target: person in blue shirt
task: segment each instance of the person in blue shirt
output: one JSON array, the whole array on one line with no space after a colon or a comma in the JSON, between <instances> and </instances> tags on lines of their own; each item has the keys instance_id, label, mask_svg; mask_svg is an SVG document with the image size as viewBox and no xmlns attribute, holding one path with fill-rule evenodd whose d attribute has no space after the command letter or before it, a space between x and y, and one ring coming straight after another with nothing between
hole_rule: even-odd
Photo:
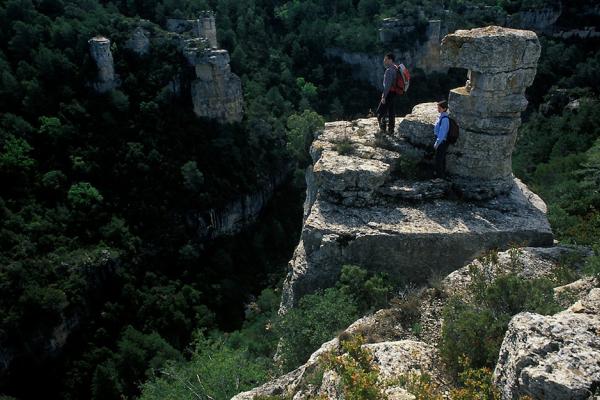
<instances>
[{"instance_id":1,"label":"person in blue shirt","mask_svg":"<svg viewBox=\"0 0 600 400\"><path fill-rule=\"evenodd\" d=\"M447 112L448 108L448 104L445 100L437 103L438 112L440 113L437 121L434 127L434 134L436 138L434 145L435 153L434 163L435 165L434 174L435 178L441 179L445 178L445 165L446 153L448 146L447 138L450 125L449 117Z\"/></svg>"}]
</instances>

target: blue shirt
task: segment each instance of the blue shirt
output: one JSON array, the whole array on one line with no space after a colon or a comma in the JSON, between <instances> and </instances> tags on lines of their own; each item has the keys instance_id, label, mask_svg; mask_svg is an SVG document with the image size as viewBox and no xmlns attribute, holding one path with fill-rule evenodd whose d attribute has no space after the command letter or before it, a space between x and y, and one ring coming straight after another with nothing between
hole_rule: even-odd
<instances>
[{"instance_id":1,"label":"blue shirt","mask_svg":"<svg viewBox=\"0 0 600 400\"><path fill-rule=\"evenodd\" d=\"M446 140L449 129L449 120L447 112L443 111L440 115L434 127L434 134L436 137L436 141L433 148L437 148L439 144Z\"/></svg>"}]
</instances>

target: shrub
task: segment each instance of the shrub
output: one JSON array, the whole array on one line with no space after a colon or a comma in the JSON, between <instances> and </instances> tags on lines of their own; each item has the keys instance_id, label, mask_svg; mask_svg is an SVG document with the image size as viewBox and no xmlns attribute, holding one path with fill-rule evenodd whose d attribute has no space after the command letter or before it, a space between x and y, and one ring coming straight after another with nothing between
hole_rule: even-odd
<instances>
[{"instance_id":1,"label":"shrub","mask_svg":"<svg viewBox=\"0 0 600 400\"><path fill-rule=\"evenodd\" d=\"M334 150L338 152L338 154L343 155L350 155L354 153L354 146L351 140L347 137L344 137L338 141L334 144Z\"/></svg>"},{"instance_id":2,"label":"shrub","mask_svg":"<svg viewBox=\"0 0 600 400\"><path fill-rule=\"evenodd\" d=\"M87 182L78 182L80 183L73 184L69 190L67 195L68 199L72 206L78 209L91 209L95 207L103 201L103 197L97 189Z\"/></svg>"},{"instance_id":3,"label":"shrub","mask_svg":"<svg viewBox=\"0 0 600 400\"><path fill-rule=\"evenodd\" d=\"M307 295L301 298L297 307L290 309L281 319L277 325L278 332L281 337L281 350L282 366L285 370L289 370L305 362L311 354L325 342L333 338L336 332L346 327L359 317L358 309L354 298L337 288L329 288L322 291Z\"/></svg>"},{"instance_id":4,"label":"shrub","mask_svg":"<svg viewBox=\"0 0 600 400\"><path fill-rule=\"evenodd\" d=\"M440 347L440 353L451 371L455 373L463 371L463 367L460 363L461 356L468 356L472 366L492 366L496 363L501 343L510 318L509 314L503 313L497 314L491 309L486 307L471 305L457 298L453 298L444 309L444 322Z\"/></svg>"},{"instance_id":5,"label":"shrub","mask_svg":"<svg viewBox=\"0 0 600 400\"><path fill-rule=\"evenodd\" d=\"M381 308L387 306L392 289L385 274L376 274L369 277L369 273L364 269L358 266L352 265L343 265L339 280L339 286L341 291L355 299L360 313L375 309Z\"/></svg>"},{"instance_id":6,"label":"shrub","mask_svg":"<svg viewBox=\"0 0 600 400\"><path fill-rule=\"evenodd\" d=\"M492 371L487 368L474 369L468 368L459 374L458 380L461 387L450 390L450 396L452 400L497 400L501 399L500 390L492 383ZM460 364L469 365L470 363L468 359L463 359Z\"/></svg>"},{"instance_id":7,"label":"shrub","mask_svg":"<svg viewBox=\"0 0 600 400\"><path fill-rule=\"evenodd\" d=\"M152 380L143 385L140 400L199 398L228 399L240 392L256 386L267 380L268 374L265 366L252 360L243 349L232 349L219 339L209 339L201 335L196 342L196 347L190 362L177 363L173 362L167 363Z\"/></svg>"},{"instance_id":8,"label":"shrub","mask_svg":"<svg viewBox=\"0 0 600 400\"><path fill-rule=\"evenodd\" d=\"M358 335L354 335L349 337L340 337L340 344L341 348L345 354L337 355L333 351L324 354L320 360L326 369L335 371L339 375L343 393L345 399L350 400L375 400L386 399L387 397L382 391L378 382L379 371L373 364L373 357L369 350L362 347L364 341L362 337Z\"/></svg>"},{"instance_id":9,"label":"shrub","mask_svg":"<svg viewBox=\"0 0 600 400\"><path fill-rule=\"evenodd\" d=\"M508 323L513 315L523 311L528 311L543 314L550 314L560 311L561 307L554 297L553 289L556 285L555 281L544 277L531 280L524 279L512 272L490 280L486 275L486 268L480 269L475 266L470 266L471 284L469 289L474 299L471 303L457 297L452 298L444 308L444 321L440 351L448 366L453 372L458 373L470 368L493 367L496 363L499 351ZM495 263L496 257L489 254L483 263ZM466 356L470 365L461 365L461 358Z\"/></svg>"}]
</instances>

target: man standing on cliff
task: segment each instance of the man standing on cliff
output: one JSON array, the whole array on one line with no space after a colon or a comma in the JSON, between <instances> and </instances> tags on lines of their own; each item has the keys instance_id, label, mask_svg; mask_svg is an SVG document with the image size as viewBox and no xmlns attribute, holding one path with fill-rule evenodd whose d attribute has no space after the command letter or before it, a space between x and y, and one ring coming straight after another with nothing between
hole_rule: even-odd
<instances>
[{"instance_id":1,"label":"man standing on cliff","mask_svg":"<svg viewBox=\"0 0 600 400\"><path fill-rule=\"evenodd\" d=\"M383 61L385 69L383 83L383 90L380 102L376 112L381 131L386 132L385 118L387 115L389 129L386 131L392 135L394 132L395 118L394 101L396 96L395 92L391 90L397 76L398 70L395 64L395 59L393 53L387 53L384 57Z\"/></svg>"}]
</instances>

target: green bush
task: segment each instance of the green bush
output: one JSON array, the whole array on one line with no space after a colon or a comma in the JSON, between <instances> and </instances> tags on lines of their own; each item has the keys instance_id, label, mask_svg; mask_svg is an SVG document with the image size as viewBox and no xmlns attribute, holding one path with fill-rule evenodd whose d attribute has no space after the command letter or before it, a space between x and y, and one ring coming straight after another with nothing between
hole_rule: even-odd
<instances>
[{"instance_id":1,"label":"green bush","mask_svg":"<svg viewBox=\"0 0 600 400\"><path fill-rule=\"evenodd\" d=\"M341 354L331 351L321 356L319 362L323 365L326 370L333 370L340 376L341 388L344 398L350 400L383 400L387 399L378 380L379 376L378 368L373 363L373 356L369 350L362 347L364 340L361 336L340 337L340 342Z\"/></svg>"},{"instance_id":2,"label":"green bush","mask_svg":"<svg viewBox=\"0 0 600 400\"><path fill-rule=\"evenodd\" d=\"M360 313L363 314L369 311L385 307L388 303L393 289L388 277L384 274L370 274L364 269L355 265L343 265L338 284L339 289L347 295L355 299L357 305Z\"/></svg>"},{"instance_id":3,"label":"green bush","mask_svg":"<svg viewBox=\"0 0 600 400\"><path fill-rule=\"evenodd\" d=\"M444 321L440 349L442 356L452 371L458 373L470 368L493 368L496 363L501 344L509 322L512 316L520 312L526 311L544 314L553 314L563 309L554 298L553 288L567 282L557 282L545 277L530 280L524 279L513 273L501 275L490 281L486 280L484 273L475 267L470 270L471 280L470 292L473 298L469 301L456 297L451 298L445 307L443 313ZM460 364L463 357L469 360L469 364Z\"/></svg>"},{"instance_id":4,"label":"green bush","mask_svg":"<svg viewBox=\"0 0 600 400\"><path fill-rule=\"evenodd\" d=\"M194 352L189 362L180 363L172 362L157 370L153 379L143 384L140 400L153 400L199 398L209 398L217 400L228 400L239 392L250 389L262 383L269 377L267 369L263 364L253 361L244 349L232 349L221 339L210 339L200 335L196 341Z\"/></svg>"},{"instance_id":5,"label":"green bush","mask_svg":"<svg viewBox=\"0 0 600 400\"><path fill-rule=\"evenodd\" d=\"M358 309L355 298L336 288L329 288L322 291L307 295L301 298L297 306L288 310L279 323L277 328L281 339L280 353L283 367L286 371L298 366L307 360L309 356L325 342L333 338L337 332L346 327L359 317Z\"/></svg>"}]
</instances>

